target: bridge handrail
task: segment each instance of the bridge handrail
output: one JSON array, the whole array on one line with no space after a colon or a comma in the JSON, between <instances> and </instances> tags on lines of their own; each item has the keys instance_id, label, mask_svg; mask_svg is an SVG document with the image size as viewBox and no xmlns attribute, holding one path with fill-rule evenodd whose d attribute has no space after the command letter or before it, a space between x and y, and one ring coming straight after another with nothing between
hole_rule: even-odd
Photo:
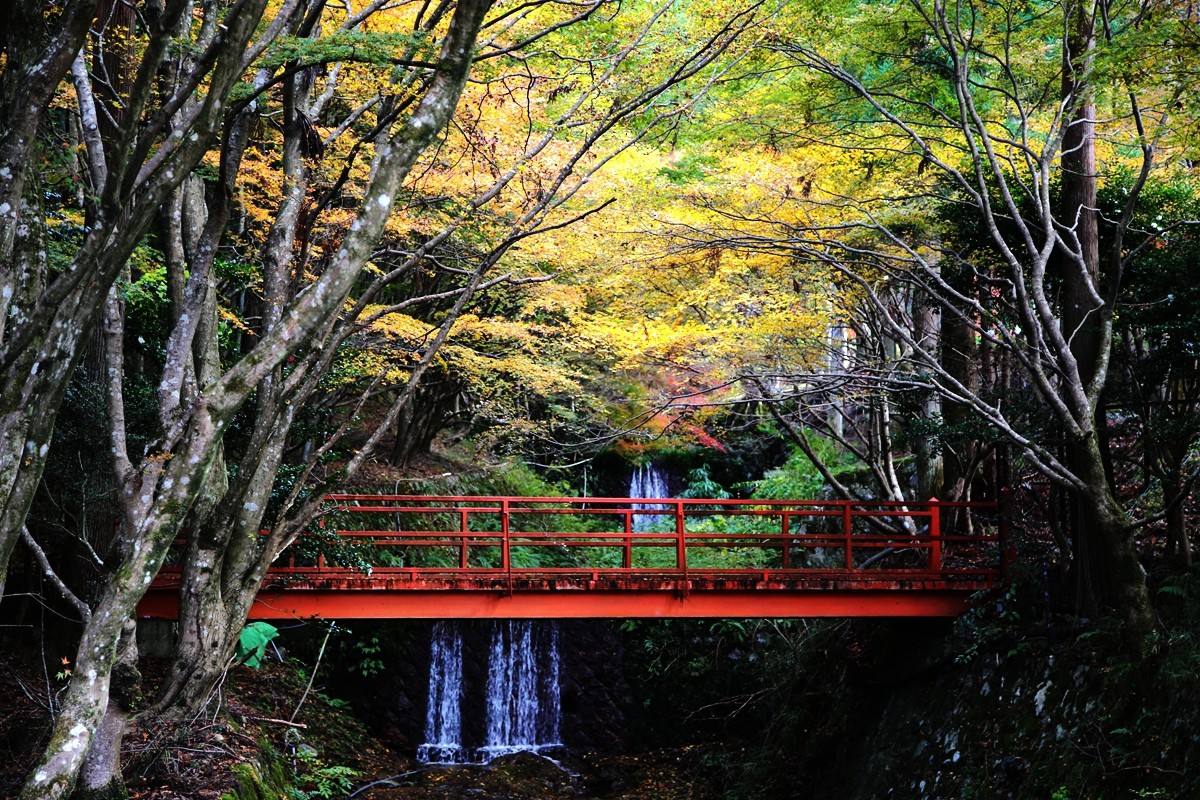
<instances>
[{"instance_id":1,"label":"bridge handrail","mask_svg":"<svg viewBox=\"0 0 1200 800\"><path fill-rule=\"evenodd\" d=\"M339 526L339 540L353 546L366 542L381 554L399 549L401 564L371 564L372 573L403 575L504 575L507 579L562 573L629 576L666 574L686 580L690 575L761 574L868 576L894 572L914 576L1000 575L1003 567L1005 531L1001 503L985 501L767 500L680 498L551 497L341 494L328 495L327 522L348 515L390 519L391 528L375 524L356 531ZM619 553L619 563L548 565L515 563L533 560L532 552L551 550L574 558L590 550ZM618 530L525 530L526 518L552 520L567 517L615 520ZM690 522L720 518L774 518L774 530L693 530ZM743 553L756 548L765 561L748 568L703 563L702 553L722 548ZM292 559L271 571L346 575L356 567L329 564L321 553L311 565ZM985 530L943 530L948 519L974 519L982 512L994 519ZM648 553L675 548L673 564L645 563ZM895 553L909 554L902 567L874 565ZM635 520L657 518L663 530L638 530ZM963 563L946 563L947 554L972 551ZM884 521L911 520L888 530ZM832 551L840 563L835 570L828 565ZM827 529L809 531L814 524Z\"/></svg>"}]
</instances>

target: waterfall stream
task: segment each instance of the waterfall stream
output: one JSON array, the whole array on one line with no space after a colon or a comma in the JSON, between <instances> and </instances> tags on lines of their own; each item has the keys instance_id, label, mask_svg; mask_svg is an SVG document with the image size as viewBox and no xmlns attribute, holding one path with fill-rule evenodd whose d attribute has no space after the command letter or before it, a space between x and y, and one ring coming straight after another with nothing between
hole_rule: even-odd
<instances>
[{"instance_id":1,"label":"waterfall stream","mask_svg":"<svg viewBox=\"0 0 1200 800\"><path fill-rule=\"evenodd\" d=\"M461 763L464 759L461 738L461 707L463 680L462 633L457 622L440 621L434 624L431 639L429 694L425 731L426 742L418 747L416 760L427 763Z\"/></svg>"},{"instance_id":2,"label":"waterfall stream","mask_svg":"<svg viewBox=\"0 0 1200 800\"><path fill-rule=\"evenodd\" d=\"M631 478L628 496L632 498L666 498L670 496L665 473L655 465L651 463L635 466ZM656 523L663 519L663 515L651 514L639 514L633 518L633 530L643 532L651 530ZM640 510L665 510L668 506L651 503L635 503L632 508Z\"/></svg>"},{"instance_id":3,"label":"waterfall stream","mask_svg":"<svg viewBox=\"0 0 1200 800\"><path fill-rule=\"evenodd\" d=\"M429 692L424 743L417 748L417 760L427 763L485 763L498 756L524 751L538 752L560 748L560 668L557 623L519 620L492 622L489 640L487 677L483 698L468 696L463 683L463 633L459 622L436 622L431 638ZM464 704L468 709L482 707L485 716L484 743L474 748L463 743Z\"/></svg>"},{"instance_id":4,"label":"waterfall stream","mask_svg":"<svg viewBox=\"0 0 1200 800\"><path fill-rule=\"evenodd\" d=\"M559 657L556 624L536 625L530 621L502 621L494 626L490 651L487 687L486 745L480 750L486 759L519 751L535 751L561 746L559 739Z\"/></svg>"}]
</instances>

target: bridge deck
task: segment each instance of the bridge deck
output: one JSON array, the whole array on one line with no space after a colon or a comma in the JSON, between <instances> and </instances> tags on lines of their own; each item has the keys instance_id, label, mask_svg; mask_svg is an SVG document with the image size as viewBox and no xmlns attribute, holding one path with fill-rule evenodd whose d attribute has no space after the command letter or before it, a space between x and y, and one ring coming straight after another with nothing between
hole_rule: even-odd
<instances>
[{"instance_id":1,"label":"bridge deck","mask_svg":"<svg viewBox=\"0 0 1200 800\"><path fill-rule=\"evenodd\" d=\"M997 583L1004 559L1003 524L995 504L930 502L915 504L781 501L370 496L334 495L322 529L296 543L283 564L269 570L250 618L535 618L953 616L963 612L969 595ZM177 614L178 570L165 568L138 610L145 617L172 618Z\"/></svg>"}]
</instances>

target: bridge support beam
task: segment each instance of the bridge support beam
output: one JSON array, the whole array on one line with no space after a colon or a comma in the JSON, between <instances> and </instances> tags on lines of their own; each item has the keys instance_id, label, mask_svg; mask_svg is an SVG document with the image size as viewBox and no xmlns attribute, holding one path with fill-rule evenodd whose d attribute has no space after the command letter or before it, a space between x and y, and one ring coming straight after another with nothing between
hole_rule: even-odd
<instances>
[{"instance_id":1,"label":"bridge support beam","mask_svg":"<svg viewBox=\"0 0 1200 800\"><path fill-rule=\"evenodd\" d=\"M966 610L970 590L925 590L909 592L881 589L789 591L751 590L693 591L635 590L594 592L573 590L512 592L469 590L396 591L380 590L307 590L292 588L285 590L263 590L250 611L250 619L322 618L327 619L486 619L643 618L956 617ZM169 619L177 617L177 599L174 592L151 591L138 607L139 617Z\"/></svg>"}]
</instances>

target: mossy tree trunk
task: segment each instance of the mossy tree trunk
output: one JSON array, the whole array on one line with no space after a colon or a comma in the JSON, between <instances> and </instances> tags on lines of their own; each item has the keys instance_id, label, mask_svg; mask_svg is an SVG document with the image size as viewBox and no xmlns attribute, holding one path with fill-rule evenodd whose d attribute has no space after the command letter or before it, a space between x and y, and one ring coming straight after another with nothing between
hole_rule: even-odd
<instances>
[{"instance_id":1,"label":"mossy tree trunk","mask_svg":"<svg viewBox=\"0 0 1200 800\"><path fill-rule=\"evenodd\" d=\"M266 569L301 530L316 506L301 511L295 519L280 518L266 537L260 534L296 413L307 401L336 350L335 318L382 231L388 209L409 169L451 117L467 79L475 40L490 1L474 0L456 5L441 49L440 68L415 110L399 128L378 145L371 187L338 257L355 261L353 268L327 268L323 281L337 275L336 288L320 315L309 318L311 357L296 364L284 380L280 358L256 368L256 394L250 442L238 460L237 476L188 542L180 595L180 634L168 675L155 707L161 712L187 715L203 707L229 664ZM285 125L284 164L289 180L263 254L267 289L263 339L290 336L295 306L312 290L291 301L291 261L307 185L302 148L308 132L291 122ZM285 86L286 119L302 121L306 90L297 78Z\"/></svg>"},{"instance_id":2,"label":"mossy tree trunk","mask_svg":"<svg viewBox=\"0 0 1200 800\"><path fill-rule=\"evenodd\" d=\"M339 313L383 229L398 189L416 160L450 119L468 74L474 43L489 1L459 2L440 54L440 64L412 115L377 148L372 181L365 193L356 224L322 275L294 300L276 328L262 336L257 346L227 371L205 385L200 379L196 346L204 343L204 308L209 297L210 274L205 268L190 273L167 345L158 397L163 436L137 464L130 455L124 413L121 311L119 297L109 293L105 311L108 364L108 401L114 459L121 505L118 545L109 561L110 575L83 631L73 673L44 754L22 789L22 800L63 798L73 789L86 755L109 707L110 685L123 623L134 612L186 518L201 498L209 471L219 459L223 436L231 418L261 381ZM220 42L228 43L231 61L223 67L219 60L208 94L225 97L242 70L242 53L266 4L261 0L247 0L222 19ZM280 13L287 17L295 13L299 4L290 4ZM286 18L268 32L273 36L286 28ZM175 183L163 186L164 195L184 179L181 175ZM170 37L153 44L165 48Z\"/></svg>"}]
</instances>

